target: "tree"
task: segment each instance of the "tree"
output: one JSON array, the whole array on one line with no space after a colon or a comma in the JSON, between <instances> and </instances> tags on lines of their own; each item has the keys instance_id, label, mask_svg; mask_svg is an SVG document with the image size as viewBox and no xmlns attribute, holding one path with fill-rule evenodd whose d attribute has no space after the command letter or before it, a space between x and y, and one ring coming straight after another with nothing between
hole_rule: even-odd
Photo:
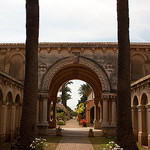
<instances>
[{"instance_id":1,"label":"tree","mask_svg":"<svg viewBox=\"0 0 150 150\"><path fill-rule=\"evenodd\" d=\"M80 103L84 103L87 99L87 96L90 90L92 89L89 84L85 83L87 84L82 84L79 89L78 91L80 96L81 96L80 100L78 100L78 102L77 107Z\"/></svg>"},{"instance_id":2,"label":"tree","mask_svg":"<svg viewBox=\"0 0 150 150\"><path fill-rule=\"evenodd\" d=\"M30 149L29 146L30 144L36 136L36 117L37 105L38 85L38 46L39 26L39 1L37 0L26 0L26 49L26 57L25 76L24 88L23 103L22 112L20 128L19 136L17 140L17 149L20 150L26 150Z\"/></svg>"},{"instance_id":3,"label":"tree","mask_svg":"<svg viewBox=\"0 0 150 150\"><path fill-rule=\"evenodd\" d=\"M62 87L60 89L61 94L60 97L58 99L59 102L62 101L62 103L65 107L67 107L67 100L71 99L71 95L69 93L71 93L71 89L67 86L73 83L72 81L67 82L62 85ZM70 92L68 93L68 92Z\"/></svg>"},{"instance_id":4,"label":"tree","mask_svg":"<svg viewBox=\"0 0 150 150\"><path fill-rule=\"evenodd\" d=\"M117 121L116 136L116 140L117 144L121 146L124 150L138 150L136 143L134 139L132 127L131 114L131 104L130 85L130 51L129 32L129 23L128 4L128 0L117 0L117 6L118 26L118 44L119 48L118 57L118 74L117 97L118 95L117 104Z\"/></svg>"}]
</instances>

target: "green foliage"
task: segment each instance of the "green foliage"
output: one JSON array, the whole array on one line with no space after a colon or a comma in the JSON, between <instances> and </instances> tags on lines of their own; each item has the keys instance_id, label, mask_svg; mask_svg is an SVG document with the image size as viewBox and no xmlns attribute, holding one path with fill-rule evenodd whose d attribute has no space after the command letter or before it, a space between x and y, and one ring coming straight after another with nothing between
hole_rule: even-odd
<instances>
[{"instance_id":1,"label":"green foliage","mask_svg":"<svg viewBox=\"0 0 150 150\"><path fill-rule=\"evenodd\" d=\"M65 125L66 124L65 121L61 120L60 119L57 123L57 125Z\"/></svg>"},{"instance_id":2,"label":"green foliage","mask_svg":"<svg viewBox=\"0 0 150 150\"><path fill-rule=\"evenodd\" d=\"M84 103L80 103L77 109L77 113L79 114L83 114L85 110L85 108Z\"/></svg>"},{"instance_id":3,"label":"green foliage","mask_svg":"<svg viewBox=\"0 0 150 150\"><path fill-rule=\"evenodd\" d=\"M80 103L84 103L87 99L87 96L90 90L92 89L90 85L86 83L87 84L82 84L78 91L80 96L81 96L80 100L78 100L78 102L77 106L79 106Z\"/></svg>"}]
</instances>

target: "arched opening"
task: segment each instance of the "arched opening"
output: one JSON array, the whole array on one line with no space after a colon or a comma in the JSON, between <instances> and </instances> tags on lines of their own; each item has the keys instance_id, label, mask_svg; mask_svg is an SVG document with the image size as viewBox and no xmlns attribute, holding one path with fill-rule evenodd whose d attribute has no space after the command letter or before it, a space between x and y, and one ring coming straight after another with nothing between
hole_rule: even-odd
<instances>
[{"instance_id":1,"label":"arched opening","mask_svg":"<svg viewBox=\"0 0 150 150\"><path fill-rule=\"evenodd\" d=\"M83 65L75 64L71 65L69 65L65 67L58 71L52 79L50 85L49 92L50 94L48 106L48 115L50 112L50 106L52 102L53 104L53 122L56 122L56 111L57 95L59 90L61 86L62 85L66 82L73 79L85 81L87 83L91 86L94 92L95 98L99 99L100 102L101 98L101 95L102 91L101 82L99 80L98 76L89 68ZM48 120L50 120L49 114L48 116Z\"/></svg>"},{"instance_id":2,"label":"arched opening","mask_svg":"<svg viewBox=\"0 0 150 150\"><path fill-rule=\"evenodd\" d=\"M21 101L20 96L21 95L17 94L15 100L16 107L15 114L15 137L17 137L19 133L19 129L21 116L21 105L20 107Z\"/></svg>"},{"instance_id":3,"label":"arched opening","mask_svg":"<svg viewBox=\"0 0 150 150\"><path fill-rule=\"evenodd\" d=\"M138 122L138 108L137 107L139 104L137 96L135 96L133 100L132 114L132 123L134 135L136 141L138 141L138 134L139 128L138 125L139 127Z\"/></svg>"},{"instance_id":4,"label":"arched opening","mask_svg":"<svg viewBox=\"0 0 150 150\"><path fill-rule=\"evenodd\" d=\"M12 93L10 92L9 91L6 97L6 102L12 103L13 101Z\"/></svg>"},{"instance_id":5,"label":"arched opening","mask_svg":"<svg viewBox=\"0 0 150 150\"><path fill-rule=\"evenodd\" d=\"M144 93L141 98L141 104L143 105L142 116L142 135L143 133L142 142L143 145L148 145L148 127L147 129L148 125L148 117L147 119L148 115L148 111L146 106L148 103L148 99L146 94Z\"/></svg>"},{"instance_id":6,"label":"arched opening","mask_svg":"<svg viewBox=\"0 0 150 150\"><path fill-rule=\"evenodd\" d=\"M7 109L7 114L6 125L6 129L5 142L10 142L12 137L11 138L12 124L12 107L13 97L11 92L8 92L7 96L6 97L6 102L8 102Z\"/></svg>"}]
</instances>

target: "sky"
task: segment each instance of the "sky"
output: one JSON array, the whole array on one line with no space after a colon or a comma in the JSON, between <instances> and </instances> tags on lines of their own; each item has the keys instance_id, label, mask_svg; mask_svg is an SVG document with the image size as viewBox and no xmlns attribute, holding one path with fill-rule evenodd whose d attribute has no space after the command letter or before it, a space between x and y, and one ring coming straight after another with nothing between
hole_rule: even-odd
<instances>
[{"instance_id":1,"label":"sky","mask_svg":"<svg viewBox=\"0 0 150 150\"><path fill-rule=\"evenodd\" d=\"M116 4L116 0L39 0L40 6L40 19L39 38L39 42L117 42L117 19ZM0 39L0 43L24 43L26 38L25 25L26 18L25 5L25 0L1 0L0 3ZM129 6L130 28L130 42L149 42L150 36L150 0L129 0ZM76 91L83 83L78 81L77 84L75 80L75 84L71 86L74 95L78 95ZM74 98L67 103L73 108L76 106L76 100L80 98L72 96Z\"/></svg>"}]
</instances>

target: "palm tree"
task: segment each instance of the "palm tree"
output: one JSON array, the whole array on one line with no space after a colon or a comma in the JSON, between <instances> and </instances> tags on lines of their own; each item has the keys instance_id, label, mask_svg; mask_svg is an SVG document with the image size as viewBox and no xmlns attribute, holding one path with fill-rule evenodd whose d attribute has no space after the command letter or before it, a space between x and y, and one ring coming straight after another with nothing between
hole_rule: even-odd
<instances>
[{"instance_id":1,"label":"palm tree","mask_svg":"<svg viewBox=\"0 0 150 150\"><path fill-rule=\"evenodd\" d=\"M79 89L78 91L80 96L81 96L80 100L78 100L78 102L77 107L80 103L84 103L87 99L87 96L90 90L92 89L90 85L86 83L87 84L82 84Z\"/></svg>"},{"instance_id":2,"label":"palm tree","mask_svg":"<svg viewBox=\"0 0 150 150\"><path fill-rule=\"evenodd\" d=\"M36 135L36 112L37 107L38 81L38 46L39 26L39 1L37 0L26 0L26 48L26 59L25 78L24 87L23 104L21 120L19 138L18 136L17 143L17 149L20 150L26 150L30 149L29 146L31 142L32 142Z\"/></svg>"},{"instance_id":3,"label":"palm tree","mask_svg":"<svg viewBox=\"0 0 150 150\"><path fill-rule=\"evenodd\" d=\"M116 140L117 144L121 146L124 150L138 150L136 143L134 139L132 127L131 114L131 106L130 83L130 51L129 32L129 27L128 0L117 0L117 6L118 26L118 44L119 48L118 57L118 85L117 89L118 89L117 93L118 97L117 102L117 121L116 136Z\"/></svg>"},{"instance_id":4,"label":"palm tree","mask_svg":"<svg viewBox=\"0 0 150 150\"><path fill-rule=\"evenodd\" d=\"M67 86L71 84L74 82L70 81L63 84L62 87L60 89L61 94L60 97L58 98L59 101L62 101L62 103L65 107L67 107L67 100L71 99L71 95L69 93L71 93L71 89ZM68 93L68 92L70 92Z\"/></svg>"}]
</instances>

